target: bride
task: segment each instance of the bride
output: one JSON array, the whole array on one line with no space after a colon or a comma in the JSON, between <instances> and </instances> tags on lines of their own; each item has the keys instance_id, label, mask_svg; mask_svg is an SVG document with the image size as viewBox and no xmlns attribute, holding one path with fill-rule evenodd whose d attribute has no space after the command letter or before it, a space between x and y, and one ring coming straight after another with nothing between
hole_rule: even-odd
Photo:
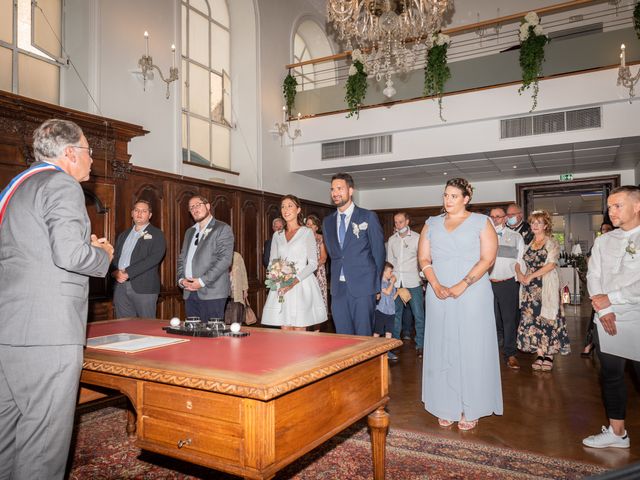
<instances>
[{"instance_id":1,"label":"bride","mask_svg":"<svg viewBox=\"0 0 640 480\"><path fill-rule=\"evenodd\" d=\"M304 330L309 326L327 321L327 312L319 285L314 273L318 266L317 261L316 243L314 232L303 225L300 201L294 195L285 195L281 201L281 215L286 223L284 230L275 233L272 240L269 264L276 258L284 259L295 264L296 272L296 277L290 286L270 291L263 310L262 321L263 325L281 326L282 329L297 330ZM285 301L279 302L278 296L283 296Z\"/></svg>"}]
</instances>

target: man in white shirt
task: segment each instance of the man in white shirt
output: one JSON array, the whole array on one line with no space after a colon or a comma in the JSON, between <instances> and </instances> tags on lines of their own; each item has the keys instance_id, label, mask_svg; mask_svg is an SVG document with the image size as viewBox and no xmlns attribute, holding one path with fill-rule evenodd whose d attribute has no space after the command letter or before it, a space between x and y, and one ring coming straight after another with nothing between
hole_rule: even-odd
<instances>
[{"instance_id":1,"label":"man in white shirt","mask_svg":"<svg viewBox=\"0 0 640 480\"><path fill-rule=\"evenodd\" d=\"M602 427L601 433L584 438L583 444L589 447L600 448L612 447L629 449L630 443L625 427L627 397L624 372L627 360L631 360L637 375L640 379L640 188L633 186L622 186L613 190L607 200L609 215L612 223L617 229L596 238L588 265L587 286L596 316L597 334L594 339L600 363L602 395L610 427Z\"/></svg>"},{"instance_id":2,"label":"man in white shirt","mask_svg":"<svg viewBox=\"0 0 640 480\"><path fill-rule=\"evenodd\" d=\"M425 306L423 289L419 275L419 270L417 256L418 245L420 234L410 230L410 216L405 212L398 212L394 216L395 233L388 239L387 254L387 261L394 266L394 274L397 280L395 286L397 288L406 287L412 295L408 303L414 317L416 334L415 340L418 359L423 356L425 320ZM393 336L399 340L401 332L403 313L405 306L399 295L395 302L395 316Z\"/></svg>"},{"instance_id":3,"label":"man in white shirt","mask_svg":"<svg viewBox=\"0 0 640 480\"><path fill-rule=\"evenodd\" d=\"M490 279L494 296L494 308L499 344L502 339L503 353L508 367L516 370L520 368L516 355L516 338L520 318L519 301L519 284L516 279L515 266L522 259L524 248L524 242L522 236L517 232L506 227L507 212L499 206L490 210L490 217L496 230L499 245L496 260L490 272ZM524 272L524 264L520 267Z\"/></svg>"}]
</instances>

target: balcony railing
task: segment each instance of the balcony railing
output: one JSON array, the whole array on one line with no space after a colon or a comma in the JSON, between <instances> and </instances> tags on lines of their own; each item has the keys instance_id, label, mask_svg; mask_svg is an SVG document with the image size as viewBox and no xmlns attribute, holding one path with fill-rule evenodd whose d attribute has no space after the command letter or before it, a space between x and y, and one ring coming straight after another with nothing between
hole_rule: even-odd
<instances>
[{"instance_id":1,"label":"balcony railing","mask_svg":"<svg viewBox=\"0 0 640 480\"><path fill-rule=\"evenodd\" d=\"M618 2L586 0L575 0L535 10L541 18L544 30L551 40L546 49L546 60L543 66L543 78L618 66L621 42L627 44L627 64L640 60L640 44L633 29L633 16L634 0ZM445 86L445 95L516 83L521 80L518 33L521 20L528 11L444 30L452 39L447 56L452 76ZM285 66L299 82L294 113L301 112L304 117L335 113L346 111L344 100L344 88L350 63L350 51ZM426 57L425 45L409 73L392 75L397 93L391 100L382 95L384 83L370 77L364 108L392 105L396 103L423 99L423 73Z\"/></svg>"}]
</instances>

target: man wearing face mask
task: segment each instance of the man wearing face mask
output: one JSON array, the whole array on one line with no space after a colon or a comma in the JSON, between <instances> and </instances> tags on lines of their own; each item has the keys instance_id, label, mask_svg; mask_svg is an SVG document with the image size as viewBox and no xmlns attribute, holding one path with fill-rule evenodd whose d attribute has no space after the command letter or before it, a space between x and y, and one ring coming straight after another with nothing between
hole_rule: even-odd
<instances>
[{"instance_id":1,"label":"man wearing face mask","mask_svg":"<svg viewBox=\"0 0 640 480\"><path fill-rule=\"evenodd\" d=\"M516 355L516 343L519 320L519 284L516 279L515 266L518 262L522 262L524 243L522 236L517 232L505 227L507 215L504 209L499 206L490 210L490 216L498 237L498 251L495 263L490 271L490 279L494 296L494 310L499 344L503 344L503 354L508 367L516 370L520 368ZM521 268L523 271L525 265L521 264Z\"/></svg>"},{"instance_id":2,"label":"man wearing face mask","mask_svg":"<svg viewBox=\"0 0 640 480\"><path fill-rule=\"evenodd\" d=\"M516 202L508 205L506 213L507 217L506 225L512 230L520 233L526 246L533 240L533 233L529 224L523 220L523 213L521 208Z\"/></svg>"},{"instance_id":3,"label":"man wearing face mask","mask_svg":"<svg viewBox=\"0 0 640 480\"><path fill-rule=\"evenodd\" d=\"M395 288L405 287L410 291L411 298L405 306L399 295L395 300L395 316L393 337L399 339L401 333L404 308L410 307L415 319L415 325L416 335L415 340L417 357L421 358L423 354L425 321L424 294L419 275L417 256L419 234L410 230L410 218L406 212L399 212L394 215L394 224L396 232L388 239L387 261L395 266L394 271L396 279Z\"/></svg>"}]
</instances>

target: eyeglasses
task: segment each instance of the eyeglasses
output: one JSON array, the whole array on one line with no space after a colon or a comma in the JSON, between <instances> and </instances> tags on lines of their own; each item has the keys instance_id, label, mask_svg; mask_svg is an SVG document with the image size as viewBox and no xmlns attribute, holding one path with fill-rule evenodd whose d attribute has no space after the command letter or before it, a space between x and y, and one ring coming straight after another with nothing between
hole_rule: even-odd
<instances>
[{"instance_id":1,"label":"eyeglasses","mask_svg":"<svg viewBox=\"0 0 640 480\"><path fill-rule=\"evenodd\" d=\"M491 215L490 218L495 219L501 219L505 217L505 215Z\"/></svg>"},{"instance_id":2,"label":"eyeglasses","mask_svg":"<svg viewBox=\"0 0 640 480\"><path fill-rule=\"evenodd\" d=\"M92 156L93 151L91 147L73 146L71 147L76 148L89 150L88 151L89 156Z\"/></svg>"},{"instance_id":3,"label":"eyeglasses","mask_svg":"<svg viewBox=\"0 0 640 480\"><path fill-rule=\"evenodd\" d=\"M188 208L191 212L196 210L202 206L207 204L201 202L199 203L194 204Z\"/></svg>"}]
</instances>

